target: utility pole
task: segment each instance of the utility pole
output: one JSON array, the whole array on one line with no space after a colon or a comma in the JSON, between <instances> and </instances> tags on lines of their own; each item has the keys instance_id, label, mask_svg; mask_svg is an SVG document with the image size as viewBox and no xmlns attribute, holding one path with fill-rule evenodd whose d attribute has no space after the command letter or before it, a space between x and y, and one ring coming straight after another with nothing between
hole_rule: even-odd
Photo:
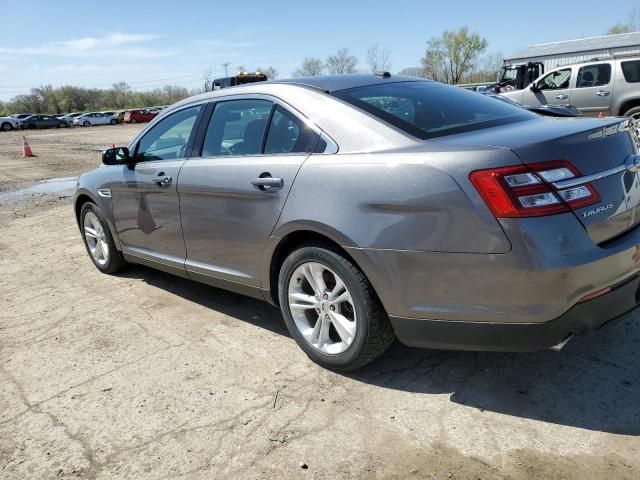
<instances>
[{"instance_id":1,"label":"utility pole","mask_svg":"<svg viewBox=\"0 0 640 480\"><path fill-rule=\"evenodd\" d=\"M230 64L230 62L226 62L221 64L225 71L225 77L229 76L228 75L228 68Z\"/></svg>"}]
</instances>

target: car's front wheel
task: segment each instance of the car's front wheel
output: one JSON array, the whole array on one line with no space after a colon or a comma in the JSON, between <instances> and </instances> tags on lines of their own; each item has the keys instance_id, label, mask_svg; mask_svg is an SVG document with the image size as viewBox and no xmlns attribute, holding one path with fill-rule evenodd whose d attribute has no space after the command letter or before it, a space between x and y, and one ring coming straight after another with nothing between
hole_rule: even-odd
<instances>
[{"instance_id":1,"label":"car's front wheel","mask_svg":"<svg viewBox=\"0 0 640 480\"><path fill-rule=\"evenodd\" d=\"M59 128L63 128L67 127L67 123L65 122L59 122L58 127Z\"/></svg>"},{"instance_id":2,"label":"car's front wheel","mask_svg":"<svg viewBox=\"0 0 640 480\"><path fill-rule=\"evenodd\" d=\"M357 266L336 249L320 244L308 244L292 252L283 263L279 276L279 300L284 319L289 331L298 344L313 361L326 368L342 371L354 370L370 362L384 352L394 340L395 336L386 313L370 283Z\"/></svg>"},{"instance_id":3,"label":"car's front wheel","mask_svg":"<svg viewBox=\"0 0 640 480\"><path fill-rule=\"evenodd\" d=\"M8 122L4 122L3 124L2 122L1 129L4 131L9 131L13 129L13 128L12 124Z\"/></svg>"},{"instance_id":4,"label":"car's front wheel","mask_svg":"<svg viewBox=\"0 0 640 480\"><path fill-rule=\"evenodd\" d=\"M82 125L85 127L87 127L91 126L91 123L88 121L84 121Z\"/></svg>"},{"instance_id":5,"label":"car's front wheel","mask_svg":"<svg viewBox=\"0 0 640 480\"><path fill-rule=\"evenodd\" d=\"M95 266L103 273L115 273L123 268L126 264L120 253L116 247L104 216L100 208L95 204L91 202L87 202L82 207L80 215L80 223L84 242L87 250Z\"/></svg>"}]
</instances>

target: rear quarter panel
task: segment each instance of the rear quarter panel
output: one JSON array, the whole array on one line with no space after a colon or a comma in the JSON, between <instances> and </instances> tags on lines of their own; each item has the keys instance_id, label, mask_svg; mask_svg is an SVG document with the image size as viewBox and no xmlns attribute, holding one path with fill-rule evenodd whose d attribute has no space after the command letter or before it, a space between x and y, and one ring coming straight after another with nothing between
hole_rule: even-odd
<instances>
[{"instance_id":1,"label":"rear quarter panel","mask_svg":"<svg viewBox=\"0 0 640 480\"><path fill-rule=\"evenodd\" d=\"M469 169L482 153L460 151L453 154L449 152L323 155L312 155L299 172L273 235L281 238L294 231L307 229L325 234L343 246L361 248L474 253L505 253L510 251L511 246L501 227L483 204L476 204L479 197L473 190L468 193L478 197L472 200L453 177L437 164L446 164L455 155L453 170L462 169L461 180L466 183Z\"/></svg>"}]
</instances>

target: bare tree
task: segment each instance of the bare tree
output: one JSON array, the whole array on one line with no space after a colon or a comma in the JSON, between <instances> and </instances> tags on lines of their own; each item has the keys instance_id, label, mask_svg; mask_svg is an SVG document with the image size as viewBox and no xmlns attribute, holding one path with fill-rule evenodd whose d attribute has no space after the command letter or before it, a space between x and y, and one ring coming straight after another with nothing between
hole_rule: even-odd
<instances>
[{"instance_id":1,"label":"bare tree","mask_svg":"<svg viewBox=\"0 0 640 480\"><path fill-rule=\"evenodd\" d=\"M623 23L619 22L614 25L607 30L605 34L610 35L628 33L634 32L640 30L640 11L637 7L633 7L627 15L627 21Z\"/></svg>"},{"instance_id":2,"label":"bare tree","mask_svg":"<svg viewBox=\"0 0 640 480\"><path fill-rule=\"evenodd\" d=\"M408 76L423 77L423 79L426 75L425 69L422 67L406 67L401 70L400 69L399 75Z\"/></svg>"},{"instance_id":3,"label":"bare tree","mask_svg":"<svg viewBox=\"0 0 640 480\"><path fill-rule=\"evenodd\" d=\"M115 94L116 108L124 108L127 104L127 98L131 93L131 89L129 85L123 81L112 84L112 88Z\"/></svg>"},{"instance_id":4,"label":"bare tree","mask_svg":"<svg viewBox=\"0 0 640 480\"><path fill-rule=\"evenodd\" d=\"M260 72L266 75L268 80L273 80L278 78L279 72L272 66L270 66L265 69L261 68L260 67L255 70L259 72Z\"/></svg>"},{"instance_id":5,"label":"bare tree","mask_svg":"<svg viewBox=\"0 0 640 480\"><path fill-rule=\"evenodd\" d=\"M214 78L213 71L214 70L210 67L204 69L202 74L203 84L203 89L198 92L200 93L205 92L211 90L212 90L212 82Z\"/></svg>"},{"instance_id":6,"label":"bare tree","mask_svg":"<svg viewBox=\"0 0 640 480\"><path fill-rule=\"evenodd\" d=\"M328 56L326 62L326 67L329 73L334 74L344 74L355 73L358 62L357 58L349 53L348 48L342 48L336 52L336 54Z\"/></svg>"},{"instance_id":7,"label":"bare tree","mask_svg":"<svg viewBox=\"0 0 640 480\"><path fill-rule=\"evenodd\" d=\"M314 57L304 57L301 67L296 70L293 74L296 77L313 76L317 76L323 73L324 66L322 60Z\"/></svg>"},{"instance_id":8,"label":"bare tree","mask_svg":"<svg viewBox=\"0 0 640 480\"><path fill-rule=\"evenodd\" d=\"M380 47L378 43L376 42L369 46L367 53L367 61L371 73L390 70L391 66L390 57L390 51L384 47Z\"/></svg>"},{"instance_id":9,"label":"bare tree","mask_svg":"<svg viewBox=\"0 0 640 480\"><path fill-rule=\"evenodd\" d=\"M435 37L428 41L426 52L421 62L428 75L435 80L442 81L452 84L459 84L468 73L472 71L479 55L486 49L487 41L477 33L471 33L466 25L455 31L444 31L440 37Z\"/></svg>"}]
</instances>

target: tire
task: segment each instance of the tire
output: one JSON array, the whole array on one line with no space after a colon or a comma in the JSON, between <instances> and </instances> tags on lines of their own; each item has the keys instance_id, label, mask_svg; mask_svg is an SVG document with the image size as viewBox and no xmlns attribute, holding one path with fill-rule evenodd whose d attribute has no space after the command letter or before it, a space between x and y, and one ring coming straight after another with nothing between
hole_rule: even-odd
<instances>
[{"instance_id":1,"label":"tire","mask_svg":"<svg viewBox=\"0 0 640 480\"><path fill-rule=\"evenodd\" d=\"M9 131L13 129L13 128L12 124L8 122L4 122L0 127L3 131Z\"/></svg>"},{"instance_id":2,"label":"tire","mask_svg":"<svg viewBox=\"0 0 640 480\"><path fill-rule=\"evenodd\" d=\"M118 122L114 119L113 118L110 122L111 125L116 125L117 123Z\"/></svg>"},{"instance_id":3,"label":"tire","mask_svg":"<svg viewBox=\"0 0 640 480\"><path fill-rule=\"evenodd\" d=\"M85 127L87 127L91 126L91 123L88 121L84 121L82 125Z\"/></svg>"},{"instance_id":4,"label":"tire","mask_svg":"<svg viewBox=\"0 0 640 480\"><path fill-rule=\"evenodd\" d=\"M37 128L35 124L29 124L27 128L30 129L35 129Z\"/></svg>"},{"instance_id":5,"label":"tire","mask_svg":"<svg viewBox=\"0 0 640 480\"><path fill-rule=\"evenodd\" d=\"M130 123L134 124L138 122L137 121L136 119L132 119L131 118Z\"/></svg>"},{"instance_id":6,"label":"tire","mask_svg":"<svg viewBox=\"0 0 640 480\"><path fill-rule=\"evenodd\" d=\"M121 254L117 249L105 218L100 208L95 204L91 202L87 202L82 207L80 215L80 227L84 243L88 254L97 269L106 274L113 274L123 269L127 265ZM103 255L96 252L98 246ZM106 255L104 253L104 248L108 249Z\"/></svg>"},{"instance_id":7,"label":"tire","mask_svg":"<svg viewBox=\"0 0 640 480\"><path fill-rule=\"evenodd\" d=\"M68 125L64 122L60 122L58 125L58 128L64 128Z\"/></svg>"},{"instance_id":8,"label":"tire","mask_svg":"<svg viewBox=\"0 0 640 480\"><path fill-rule=\"evenodd\" d=\"M292 337L312 361L326 368L337 371L350 371L360 368L385 352L394 340L395 335L386 313L372 286L357 266L338 251L321 243L308 243L292 252L283 262L278 278L279 301L285 322ZM313 280L319 271L325 287L325 295L319 300L318 289L314 289L306 274L300 272L308 272ZM333 298L340 299L347 293L349 300L333 303L331 293L334 288L338 291ZM290 303L291 294L299 297L293 299L297 307L291 308ZM339 279L343 282L344 289L336 287ZM324 318L326 326L318 323ZM343 321L337 321L341 316Z\"/></svg>"}]
</instances>

